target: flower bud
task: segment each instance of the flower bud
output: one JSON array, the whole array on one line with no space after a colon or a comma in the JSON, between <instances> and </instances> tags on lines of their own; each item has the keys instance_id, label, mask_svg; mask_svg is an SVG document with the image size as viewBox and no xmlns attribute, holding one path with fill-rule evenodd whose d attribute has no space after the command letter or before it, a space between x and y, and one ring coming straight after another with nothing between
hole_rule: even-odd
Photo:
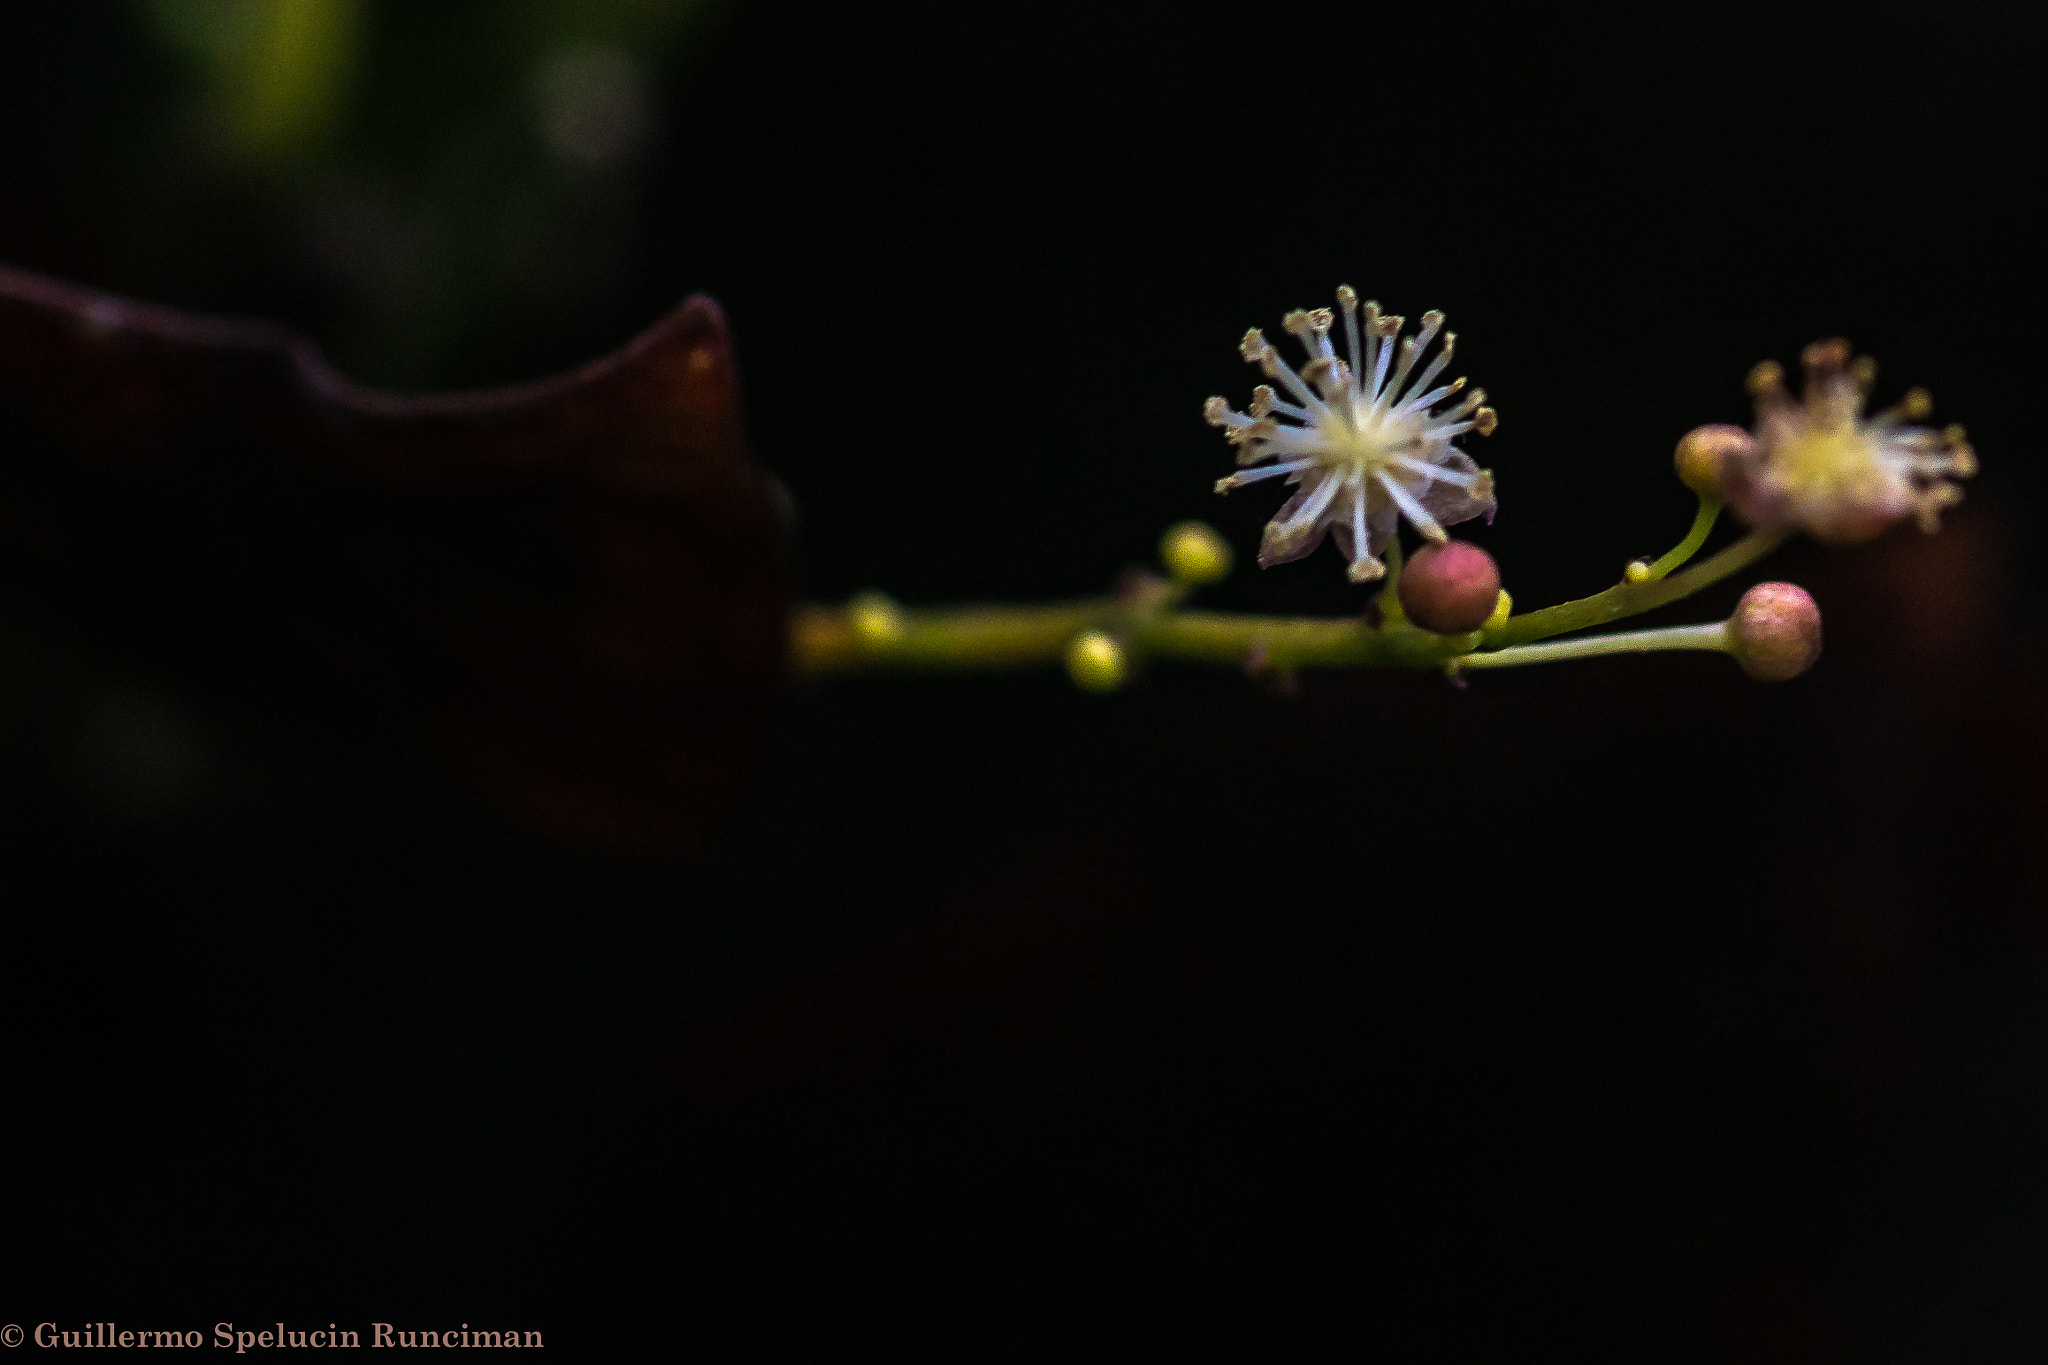
<instances>
[{"instance_id":1,"label":"flower bud","mask_svg":"<svg viewBox=\"0 0 2048 1365\"><path fill-rule=\"evenodd\" d=\"M907 629L902 610L895 601L882 593L870 591L859 594L847 606L847 621L859 644L866 650L885 649L902 641Z\"/></svg>"},{"instance_id":2,"label":"flower bud","mask_svg":"<svg viewBox=\"0 0 2048 1365\"><path fill-rule=\"evenodd\" d=\"M1822 650L1821 616L1812 596L1795 584L1770 581L1752 586L1742 597L1725 627L1729 650L1747 675L1761 681L1783 681L1797 676L1812 666Z\"/></svg>"},{"instance_id":3,"label":"flower bud","mask_svg":"<svg viewBox=\"0 0 2048 1365\"><path fill-rule=\"evenodd\" d=\"M1489 554L1470 542L1453 539L1426 545L1403 565L1398 582L1398 600L1406 617L1417 626L1439 634L1458 635L1481 629L1493 614L1501 594L1500 572Z\"/></svg>"},{"instance_id":4,"label":"flower bud","mask_svg":"<svg viewBox=\"0 0 2048 1365\"><path fill-rule=\"evenodd\" d=\"M1127 658L1123 648L1112 636L1100 631L1087 631L1074 638L1067 651L1065 662L1072 681L1083 690L1106 693L1117 689L1125 681L1127 674Z\"/></svg>"},{"instance_id":5,"label":"flower bud","mask_svg":"<svg viewBox=\"0 0 2048 1365\"><path fill-rule=\"evenodd\" d=\"M1201 521L1189 520L1173 525L1163 535L1159 550L1161 561L1172 578L1183 585L1199 586L1220 581L1231 572L1234 555L1231 547L1216 530Z\"/></svg>"},{"instance_id":6,"label":"flower bud","mask_svg":"<svg viewBox=\"0 0 2048 1365\"><path fill-rule=\"evenodd\" d=\"M1728 476L1739 463L1753 457L1756 447L1755 438L1743 428L1726 424L1709 424L1694 429L1681 438L1674 455L1675 471L1687 487L1703 498L1722 499L1727 497Z\"/></svg>"}]
</instances>

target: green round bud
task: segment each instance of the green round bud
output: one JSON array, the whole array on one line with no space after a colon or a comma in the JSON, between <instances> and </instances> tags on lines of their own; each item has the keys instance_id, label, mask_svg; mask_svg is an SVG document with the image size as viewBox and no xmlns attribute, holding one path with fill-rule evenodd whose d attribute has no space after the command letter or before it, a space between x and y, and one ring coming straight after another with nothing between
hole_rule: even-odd
<instances>
[{"instance_id":1,"label":"green round bud","mask_svg":"<svg viewBox=\"0 0 2048 1365\"><path fill-rule=\"evenodd\" d=\"M1423 629L1446 635L1462 635L1482 628L1494 614L1502 594L1498 569L1489 553L1469 542L1454 539L1426 545L1403 565L1398 582L1398 601L1407 619Z\"/></svg>"},{"instance_id":2,"label":"green round bud","mask_svg":"<svg viewBox=\"0 0 2048 1365\"><path fill-rule=\"evenodd\" d=\"M1065 661L1068 672L1074 683L1084 690L1104 693L1116 690L1126 680L1128 665L1124 649L1114 638L1103 632L1090 630L1075 637L1068 648Z\"/></svg>"},{"instance_id":3,"label":"green round bud","mask_svg":"<svg viewBox=\"0 0 2048 1365\"><path fill-rule=\"evenodd\" d=\"M1747 675L1761 681L1784 681L1803 673L1817 660L1822 648L1821 616L1816 603L1807 591L1791 583L1769 582L1754 585L1743 595L1725 627L1729 650Z\"/></svg>"},{"instance_id":4,"label":"green round bud","mask_svg":"<svg viewBox=\"0 0 2048 1365\"><path fill-rule=\"evenodd\" d=\"M1230 573L1234 557L1232 547L1217 531L1203 521L1191 520L1178 523L1168 529L1161 538L1159 552L1162 563L1175 581L1184 585L1199 586L1220 581Z\"/></svg>"},{"instance_id":5,"label":"green round bud","mask_svg":"<svg viewBox=\"0 0 2048 1365\"><path fill-rule=\"evenodd\" d=\"M1726 498L1727 478L1738 463L1751 457L1755 450L1755 438L1743 428L1727 424L1707 424L1694 429L1681 438L1674 453L1674 466L1681 481L1699 496L1718 500Z\"/></svg>"}]
</instances>

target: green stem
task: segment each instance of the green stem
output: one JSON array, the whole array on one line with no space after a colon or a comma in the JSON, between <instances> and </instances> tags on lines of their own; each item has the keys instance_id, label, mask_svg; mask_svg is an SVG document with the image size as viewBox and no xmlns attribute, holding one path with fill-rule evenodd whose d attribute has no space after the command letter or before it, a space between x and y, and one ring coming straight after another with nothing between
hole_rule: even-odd
<instances>
[{"instance_id":1,"label":"green stem","mask_svg":"<svg viewBox=\"0 0 2048 1365\"><path fill-rule=\"evenodd\" d=\"M857 610L809 606L799 608L792 623L791 652L796 670L803 673L833 672L869 668L903 671L934 671L1006 669L1058 660L1074 637L1111 619L1114 604L1104 599L1028 607L984 606L929 610L897 610L888 630L863 629Z\"/></svg>"},{"instance_id":2,"label":"green stem","mask_svg":"<svg viewBox=\"0 0 2048 1365\"><path fill-rule=\"evenodd\" d=\"M987 606L910 610L858 600L846 608L808 606L798 609L791 626L791 665L804 674L859 670L934 671L1004 669L1058 662L1077 635L1093 629L1111 634L1137 658L1239 665L1254 661L1273 667L1495 667L1643 648L1713 648L1704 644L1616 644L1612 641L1669 637L1657 632L1605 637L1532 653L1515 647L1655 609L1691 594L1754 563L1782 543L1790 532L1758 529L1682 572L1669 572L1688 558L1709 533L1720 507L1703 502L1692 529L1679 545L1651 566L1651 578L1513 617L1491 630L1447 637L1419 629L1391 610L1377 629L1358 618L1293 618L1181 609L1185 588L1160 582L1130 598L1102 598L1035 606Z\"/></svg>"},{"instance_id":3,"label":"green stem","mask_svg":"<svg viewBox=\"0 0 2048 1365\"><path fill-rule=\"evenodd\" d=\"M823 673L866 669L892 671L942 671L999 669L1060 661L1075 636L1090 629L1117 636L1136 656L1235 665L1256 659L1276 667L1435 667L1478 644L1480 636L1443 637L1397 622L1372 630L1359 618L1297 618L1219 613L1101 599L1037 607L987 606L897 611L890 630L861 632L852 611L812 606L801 608L792 624L792 662L799 673Z\"/></svg>"},{"instance_id":4,"label":"green stem","mask_svg":"<svg viewBox=\"0 0 2048 1365\"><path fill-rule=\"evenodd\" d=\"M1724 504L1721 500L1701 497L1694 521L1684 540L1648 567L1648 581L1662 580L1692 557L1706 540L1718 518Z\"/></svg>"},{"instance_id":5,"label":"green stem","mask_svg":"<svg viewBox=\"0 0 2048 1365\"><path fill-rule=\"evenodd\" d=\"M1635 583L1624 582L1592 596L1512 617L1497 629L1486 633L1485 646L1496 649L1584 629L1645 612L1681 599L1749 566L1780 546L1792 532L1781 529L1757 529L1690 568L1664 578Z\"/></svg>"},{"instance_id":6,"label":"green stem","mask_svg":"<svg viewBox=\"0 0 2048 1365\"><path fill-rule=\"evenodd\" d=\"M1674 650L1705 650L1729 652L1725 621L1694 625L1627 632L1511 647L1484 653L1469 654L1449 661L1445 667L1455 673L1474 668L1498 668L1593 657L1609 654Z\"/></svg>"}]
</instances>

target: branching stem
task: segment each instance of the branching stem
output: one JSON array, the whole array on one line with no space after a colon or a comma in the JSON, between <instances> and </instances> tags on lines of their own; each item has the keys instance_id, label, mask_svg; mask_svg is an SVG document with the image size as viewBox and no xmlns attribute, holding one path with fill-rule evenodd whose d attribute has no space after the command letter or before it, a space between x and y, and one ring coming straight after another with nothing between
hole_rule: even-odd
<instances>
[{"instance_id":1,"label":"branching stem","mask_svg":"<svg viewBox=\"0 0 2048 1365\"><path fill-rule=\"evenodd\" d=\"M1758 528L1708 558L1680 572L1638 583L1623 582L1598 594L1512 617L1497 630L1486 633L1485 648L1503 648L1595 626L1645 612L1688 596L1743 569L1772 552L1788 538L1790 531Z\"/></svg>"},{"instance_id":2,"label":"branching stem","mask_svg":"<svg viewBox=\"0 0 2048 1365\"><path fill-rule=\"evenodd\" d=\"M1420 630L1390 610L1376 629L1361 618L1306 618L1208 612L1181 607L1185 589L1152 579L1126 595L1043 605L905 609L872 599L840 608L810 605L799 608L791 625L791 665L801 675L861 670L950 671L1006 669L1059 662L1077 635L1095 629L1115 637L1134 658L1278 668L1327 667L1487 668L1645 649L1719 649L1720 624L1624 634L1533 648L1532 642L1630 617L1682 599L1749 566L1782 544L1789 532L1754 530L1708 558L1676 573L1706 540L1721 505L1703 500L1690 532L1638 582L1626 581L1585 598L1510 617L1496 628L1450 637Z\"/></svg>"}]
</instances>

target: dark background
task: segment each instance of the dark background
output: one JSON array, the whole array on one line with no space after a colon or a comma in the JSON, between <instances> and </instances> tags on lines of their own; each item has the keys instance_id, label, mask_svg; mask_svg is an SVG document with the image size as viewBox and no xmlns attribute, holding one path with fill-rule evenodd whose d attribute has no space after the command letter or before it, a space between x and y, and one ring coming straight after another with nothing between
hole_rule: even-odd
<instances>
[{"instance_id":1,"label":"dark background","mask_svg":"<svg viewBox=\"0 0 2048 1365\"><path fill-rule=\"evenodd\" d=\"M577 851L488 812L423 812L335 778L235 707L164 680L105 631L12 584L0 596L0 969L4 969L7 1320L535 1325L583 1359L657 1341L674 1355L868 1339L974 1357L1073 1355L1142 1342L1289 1356L1334 1343L1386 1359L1534 1352L1656 1360L2008 1360L2048 1345L2048 928L2039 858L2048 724L2033 437L2045 295L2034 192L2042 22L2023 6L1623 8L1502 18L1475 8L1143 5L337 4L354 35L277 88L250 47L193 40L253 9L166 2L16 7L0 23L0 259L161 303L278 318L313 332L352 376L410 391L517 380L604 352L695 289L732 317L754 450L793 493L806 595L835 600L872 585L912 602L1096 592L1179 517L1207 516L1247 551L1276 497L1208 495L1228 452L1197 415L1204 396L1250 392L1236 337L1350 283L1402 313L1444 308L1503 425L1477 449L1503 491L1486 544L1524 607L1593 591L1681 534L1691 508L1667 455L1688 426L1743 418L1746 367L1839 332L1882 360L1880 402L1918 382L1970 430L1986 469L1943 534L1772 561L1821 600L1829 651L1809 677L1765 688L1711 657L1630 658L1473 679L1312 675L1287 699L1233 674L1160 667L1115 697L1078 696L1060 676L840 680L792 688L776 796L705 855L634 863ZM1245 610L1357 611L1328 552L1210 593ZM1732 583L1662 617L1706 620L1734 602ZM576 142L590 106L633 134Z\"/></svg>"}]
</instances>

